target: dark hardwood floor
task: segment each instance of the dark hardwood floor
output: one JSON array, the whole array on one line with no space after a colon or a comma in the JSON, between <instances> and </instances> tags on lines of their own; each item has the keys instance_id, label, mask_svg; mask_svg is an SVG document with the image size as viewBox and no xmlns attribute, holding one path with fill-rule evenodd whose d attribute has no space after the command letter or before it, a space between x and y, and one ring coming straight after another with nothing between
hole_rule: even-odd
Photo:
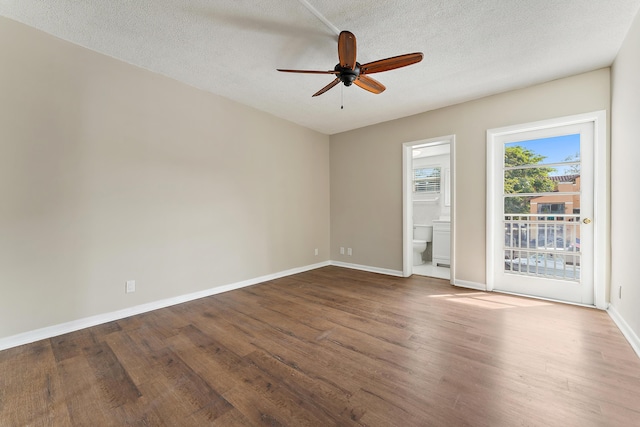
<instances>
[{"instance_id":1,"label":"dark hardwood floor","mask_svg":"<svg viewBox=\"0 0 640 427\"><path fill-rule=\"evenodd\" d=\"M596 310L498 294L476 292L452 287L442 280L417 277L403 279L333 267L328 267L113 322L0 352L0 425L5 426L199 426L210 425L233 426L353 426L640 426L640 361L606 313Z\"/></svg>"}]
</instances>

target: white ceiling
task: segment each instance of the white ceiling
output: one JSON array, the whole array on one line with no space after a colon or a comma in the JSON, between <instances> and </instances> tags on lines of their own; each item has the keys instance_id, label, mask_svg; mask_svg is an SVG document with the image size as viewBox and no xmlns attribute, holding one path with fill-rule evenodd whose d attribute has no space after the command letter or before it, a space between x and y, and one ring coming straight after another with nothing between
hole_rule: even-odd
<instances>
[{"instance_id":1,"label":"white ceiling","mask_svg":"<svg viewBox=\"0 0 640 427\"><path fill-rule=\"evenodd\" d=\"M640 5L640 0L351 0L140 0L0 0L0 14L77 44L253 107L327 134L332 134L442 107L496 93L539 83L611 65ZM358 61L362 63L415 51L425 52L425 59L419 64L374 75L388 89L379 96L355 87L337 86L316 99L310 96L331 81L334 76L279 73L276 68L332 70L337 62L337 34L338 30L349 30L357 36ZM340 109L342 95L345 109Z\"/></svg>"}]
</instances>

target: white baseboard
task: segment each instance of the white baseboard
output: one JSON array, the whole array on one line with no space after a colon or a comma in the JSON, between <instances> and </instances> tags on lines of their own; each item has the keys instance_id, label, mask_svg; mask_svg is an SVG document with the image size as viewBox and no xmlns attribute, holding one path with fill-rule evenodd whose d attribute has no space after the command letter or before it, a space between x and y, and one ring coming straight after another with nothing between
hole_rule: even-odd
<instances>
[{"instance_id":1,"label":"white baseboard","mask_svg":"<svg viewBox=\"0 0 640 427\"><path fill-rule=\"evenodd\" d=\"M330 265L347 268L364 271L394 276L400 277L404 277L402 271L396 270L387 269L375 267L356 264L348 263L337 261L330 261Z\"/></svg>"},{"instance_id":2,"label":"white baseboard","mask_svg":"<svg viewBox=\"0 0 640 427\"><path fill-rule=\"evenodd\" d=\"M0 339L0 351L41 340L50 338L82 329L140 314L213 295L254 285L260 283L331 265L330 261L300 267L243 281L211 288L201 291L156 301L107 313L96 315L19 334Z\"/></svg>"},{"instance_id":3,"label":"white baseboard","mask_svg":"<svg viewBox=\"0 0 640 427\"><path fill-rule=\"evenodd\" d=\"M608 305L607 312L617 326L630 344L633 349L640 358L640 339L638 336L628 324L616 309L613 305Z\"/></svg>"},{"instance_id":4,"label":"white baseboard","mask_svg":"<svg viewBox=\"0 0 640 427\"><path fill-rule=\"evenodd\" d=\"M472 289L482 291L487 291L486 286L485 284L473 282L469 281L459 280L456 279L453 284L455 286Z\"/></svg>"}]
</instances>

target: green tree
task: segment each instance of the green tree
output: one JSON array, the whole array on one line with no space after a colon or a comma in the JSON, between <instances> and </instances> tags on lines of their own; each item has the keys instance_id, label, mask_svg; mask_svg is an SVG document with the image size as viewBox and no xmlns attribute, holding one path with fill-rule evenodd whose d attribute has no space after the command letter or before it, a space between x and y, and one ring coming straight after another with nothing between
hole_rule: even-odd
<instances>
[{"instance_id":1,"label":"green tree","mask_svg":"<svg viewBox=\"0 0 640 427\"><path fill-rule=\"evenodd\" d=\"M505 171L504 182L504 194L524 194L529 193L552 192L555 188L555 182L549 178L549 174L555 170L553 168L545 167L538 167L534 168L526 168L514 169ZM521 146L512 146L505 149L505 157L504 162L505 168L524 166L529 166L539 164L545 157ZM505 197L505 213L529 213L531 196L523 196L519 197Z\"/></svg>"}]
</instances>

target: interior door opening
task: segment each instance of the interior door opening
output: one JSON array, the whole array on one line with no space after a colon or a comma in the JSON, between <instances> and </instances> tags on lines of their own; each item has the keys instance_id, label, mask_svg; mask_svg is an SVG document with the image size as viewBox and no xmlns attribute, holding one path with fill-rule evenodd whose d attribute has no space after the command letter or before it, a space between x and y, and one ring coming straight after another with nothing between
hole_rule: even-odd
<instances>
[{"instance_id":1,"label":"interior door opening","mask_svg":"<svg viewBox=\"0 0 640 427\"><path fill-rule=\"evenodd\" d=\"M453 191L453 153L454 135L403 144L403 189L404 225L403 274L407 277L414 274L452 280L453 276L452 244Z\"/></svg>"}]
</instances>

